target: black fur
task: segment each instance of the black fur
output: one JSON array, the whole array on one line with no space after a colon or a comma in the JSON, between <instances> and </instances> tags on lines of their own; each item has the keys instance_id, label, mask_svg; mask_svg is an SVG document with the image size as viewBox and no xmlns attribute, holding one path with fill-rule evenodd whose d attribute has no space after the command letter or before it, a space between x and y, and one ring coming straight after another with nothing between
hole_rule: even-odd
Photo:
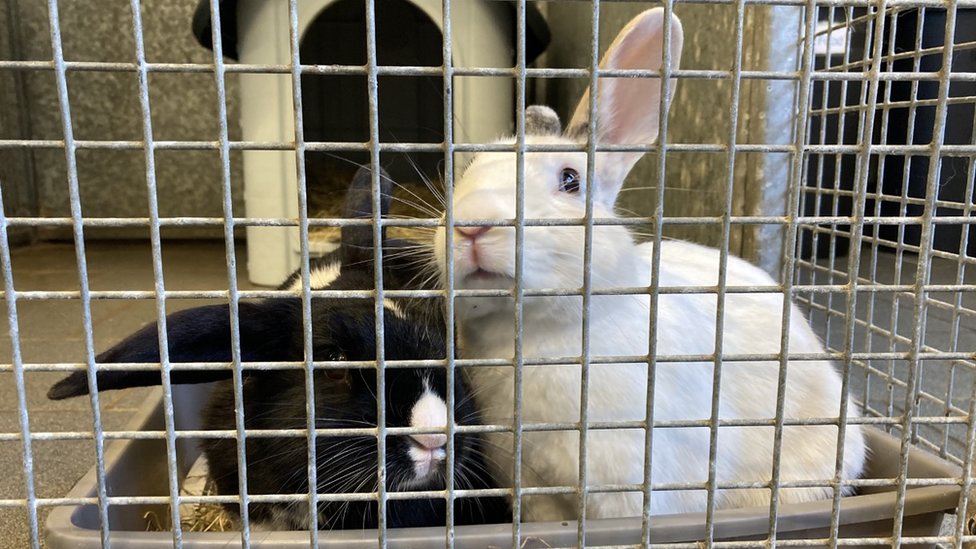
<instances>
[{"instance_id":1,"label":"black fur","mask_svg":"<svg viewBox=\"0 0 976 549\"><path fill-rule=\"evenodd\" d=\"M310 261L310 271L327 268L335 264L356 267L361 275L361 284L354 289L374 289L373 273L374 245L372 227L347 225L341 228L341 244L338 249L322 257ZM416 259L403 259L409 257L409 251L417 245L403 240L386 238L386 227L381 229L383 251L384 289L406 289L425 279L421 271L422 262ZM372 172L364 167L356 172L347 195L343 214L343 218L356 219L371 218L372 206ZM392 199L392 181L384 170L380 170L380 200L382 212L388 212ZM292 288L301 277L301 269L292 273L279 289Z\"/></svg>"},{"instance_id":2,"label":"black fur","mask_svg":"<svg viewBox=\"0 0 976 549\"><path fill-rule=\"evenodd\" d=\"M167 335L170 363L199 362L232 362L229 305L221 304L183 310L167 316ZM242 362L261 362L274 360L276 351L285 346L300 327L290 323L282 323L281 319L289 314L289 309L300 308L300 302L296 299L239 303ZM157 323L153 323L141 329L114 347L96 357L96 363L160 363ZM161 384L161 371L110 371L102 370L97 373L98 390L102 391L144 386L156 386ZM87 372L77 371L53 385L47 394L49 399L58 400L89 394ZM231 378L232 372L229 368L220 370L173 370L170 379L174 384L211 382Z\"/></svg>"},{"instance_id":3,"label":"black fur","mask_svg":"<svg viewBox=\"0 0 976 549\"><path fill-rule=\"evenodd\" d=\"M301 299L288 297L240 303L240 347L242 362L305 361ZM315 299L311 302L313 358L317 360L375 360L375 308L373 299ZM303 429L307 427L304 368L264 370L244 366L243 399L246 429ZM314 375L316 428L376 428L376 369L317 370ZM248 494L308 494L307 439L302 435L291 437L248 437L246 442ZM395 299L399 314L384 309L384 349L387 360L443 359L446 353L444 317L438 301L418 299ZM374 492L377 480L377 442L374 436L321 436L316 439L317 490L321 493ZM166 316L170 362L232 362L229 305L214 305L185 310ZM425 379L433 392L445 398L447 373L441 368L388 368L385 372L386 426L408 426L411 407L422 393ZM373 288L372 228L343 232L341 248L322 261L341 262L340 274L328 289L360 290ZM203 412L203 430L236 430L232 369L175 370L170 373L172 384L220 381ZM392 491L443 490L445 469L415 480L408 451L412 442L407 436L387 436L387 490ZM233 495L239 493L236 439L206 438L200 443L219 495ZM388 527L442 526L447 518L444 499L419 500L390 500L387 505ZM368 528L377 526L376 502L321 502L317 508L319 525L323 529ZM475 435L455 435L455 481L458 489L491 488ZM153 323L97 357L98 363L159 363L158 328ZM458 525L511 521L511 512L503 498L458 498L455 509ZM277 528L307 529L309 512L303 504L250 503L249 517ZM98 371L97 382L99 391L161 384L161 373L157 371ZM346 200L347 217L365 217L370 212L369 170L359 170ZM47 397L58 400L89 393L87 372L75 372L52 387ZM461 425L478 423L478 416L460 374L455 385L455 420ZM400 287L415 276L410 267L384 262L385 287ZM389 181L383 173L384 193L389 196ZM239 513L238 504L227 504L228 511Z\"/></svg>"},{"instance_id":4,"label":"black fur","mask_svg":"<svg viewBox=\"0 0 976 549\"><path fill-rule=\"evenodd\" d=\"M243 387L246 424L247 429L304 429L307 424L305 410L305 371L288 370L248 376ZM315 373L316 428L376 428L376 371L371 369L350 369L342 380L333 379L323 370ZM247 440L249 494L307 494L307 443L304 436L272 438L254 437ZM372 436L321 436L317 437L318 491L323 493L370 492L376 489L376 439ZM316 361L341 355L350 360L371 360L376 358L372 300L346 301L340 310L315 311L315 319L326 318L314 327ZM385 371L386 426L408 427L410 410L423 390L423 379L428 379L432 390L443 398L445 394L445 371L435 368L391 368ZM386 359L435 359L444 357L443 326L432 322L425 325L387 313L385 317ZM423 483L408 483L414 473L407 452L412 442L406 436L388 436L386 460L389 490L443 490L443 475L428 477ZM213 438L202 442L215 483L220 494L237 494L238 486L236 440ZM429 526L445 524L444 500L394 501L388 503L388 527ZM355 502L319 504L319 519L321 528L368 528L377 526L376 503ZM479 440L470 435L455 436L455 472L458 488L484 488L490 485L478 452ZM480 500L458 499L458 524L506 521L509 517L506 503L500 498L484 498ZM215 392L203 429L235 430L233 384L224 382ZM250 519L301 529L307 526L307 512L300 505L285 513L283 504L256 503L250 506ZM464 383L455 383L455 414L458 424L477 424L477 416ZM301 356L290 356L287 360L301 360Z\"/></svg>"}]
</instances>

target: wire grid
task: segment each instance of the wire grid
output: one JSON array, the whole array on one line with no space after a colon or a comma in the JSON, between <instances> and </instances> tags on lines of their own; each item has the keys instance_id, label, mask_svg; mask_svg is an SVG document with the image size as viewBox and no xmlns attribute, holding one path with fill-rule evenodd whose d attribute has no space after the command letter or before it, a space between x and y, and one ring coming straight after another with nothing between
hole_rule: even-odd
<instances>
[{"instance_id":1,"label":"wire grid","mask_svg":"<svg viewBox=\"0 0 976 549\"><path fill-rule=\"evenodd\" d=\"M826 259L801 260L796 276L805 283L855 286L849 293L811 294L801 300L812 309L812 317L829 322L832 328L852 319L844 335L831 328L825 332L829 349L865 355L852 360L859 368L859 398L872 416L894 417L905 412L904 394L911 389L906 380L914 352L920 361L918 374L923 380L914 417L912 440L961 465L966 447L965 425L928 427L916 424L924 416L960 419L968 414L973 380L972 340L967 338L976 317L971 266L976 262L972 249L973 156L947 153L939 140L933 140L927 155L895 156L892 163L888 151L874 151L874 144L885 146L896 123L890 120L895 114L907 115L906 134L900 138L911 143L918 127L942 138L946 113L955 105L970 106L976 98L972 89L942 84L939 97L929 97L936 82L920 78L909 83L910 90L898 89L889 83L881 89L875 114L866 111L868 88L855 82L824 83L822 103L812 115L823 123L809 138L822 144L850 141L852 129L865 128L872 147L868 156L842 155L809 153L811 181L804 190L803 210L825 218L852 217L855 224L806 225L811 251L826 250ZM877 57L882 72L903 71L905 62L917 73L924 59L929 65L954 55L941 46L923 46L922 40L942 39L942 26L925 25L927 10L908 16L893 8L885 19L886 35L910 34L916 47L901 52L892 38ZM852 43L868 40L870 16L854 8L829 8L823 35L844 34L853 46L841 55L826 56L824 71L859 73L866 68L872 55L856 58L856 52L869 52L868 44L858 49ZM956 213L968 220L957 234L933 241L933 232L946 230L941 216ZM939 322L944 314L949 325L946 341L936 341L925 332L926 321ZM951 44L958 58L976 49L976 41L969 39ZM871 216L881 216L884 208L886 218L899 223L887 228L870 222ZM884 398L872 394L872 383L891 384ZM893 176L904 183L897 189L886 188L888 171L898 171ZM872 351L899 351L897 356L872 360ZM851 253L845 265L837 258L837 249L850 247ZM916 300L926 308L916 320L905 311L914 311ZM956 178L953 163L961 163L967 174ZM945 11L935 11L938 24L945 20ZM864 291L884 284L884 292ZM923 85L929 85L927 97L919 93ZM962 139L972 144L972 130ZM831 92L836 93L834 104L826 99ZM912 336L917 323L921 340ZM961 191L950 196L951 184Z\"/></svg>"},{"instance_id":2,"label":"wire grid","mask_svg":"<svg viewBox=\"0 0 976 549\"><path fill-rule=\"evenodd\" d=\"M309 494L298 501L380 500L379 546L387 545L383 502L396 499L512 494L517 515L523 495L577 494L581 514L586 510L586 493L635 490L707 488L706 543L715 546L767 546L770 542L721 542L713 540L716 489L771 487L769 538L776 541L777 492L783 487L812 486L818 482L780 482L776 468L773 483L717 483L714 472L718 427L771 425L781 433L784 426L837 423L837 418L786 419L782 409L787 360L832 359L842 365L848 388L865 407L866 415L849 421L886 428L970 470L973 449L976 358L972 344L976 305L969 247L973 207L976 140L945 144L943 135L950 106L972 103L976 96L951 94L951 87L976 83L976 72L950 71L947 63L955 53L976 49L976 43L952 40L958 10L976 8L976 1L925 1L702 0L694 3L735 5L735 63L731 70L628 71L626 75L731 80L735 99L743 79L796 81L799 90L797 133L793 144L738 144L736 122L730 126L728 144L670 143L664 116L657 146L586 146L592 181L595 151L634 150L659 152L656 215L615 220L593 218L591 189L586 192L587 214L583 219L527 219L522 201L525 152L579 150L569 146L527 146L524 133L527 81L531 78L588 78L591 86L602 76L625 75L619 71L598 71L600 1L593 0L588 68L552 69L526 67L524 47L518 48L515 69L452 67L451 0L443 0L443 67L381 67L375 61L375 28L368 16L368 61L365 67L301 65L299 57L298 0L288 0L291 63L283 65L223 64L219 2L211 1L213 64L148 63L143 49L139 0L130 0L137 53L135 63L67 62L62 52L57 0L48 0L53 61L0 61L0 70L55 71L64 133L64 140L0 139L0 148L65 150L71 195L71 218L3 217L0 226L0 257L13 349L12 361L0 368L15 373L21 432L0 434L0 441L22 441L27 485L26 499L0 499L1 507L27 507L34 547L40 547L39 506L97 504L103 545L111 545L108 506L170 504L174 545L183 543L178 510L181 503L240 502L244 521L241 544L251 544L246 502L296 501L294 496L246 494L245 440L252 437L307 436L310 462L315 463L315 436L377 435L380 479L384 477L385 438L430 430L385 427L384 368L426 366L447 367L448 407L452 416L456 367L514 364L519 395L522 366L566 363L565 357L527 358L521 355L522 307L525 297L581 295L585 312L592 296L649 293L653 311L660 294L717 293L719 300L715 354L659 357L653 329L647 356L588 357L589 332L584 327L581 422L522 425L520 399L515 408L516 432L574 429L587 422L591 429L708 426L712 435L708 484L653 484L648 451L645 483L634 486L590 486L585 482L586 428L580 431L581 486L523 488L517 472L512 490L454 490L450 471L445 491L387 493L381 480L377 494ZM297 226L300 230L303 316L306 356L311 357L311 298L316 297L370 297L376 302L377 362L345 362L345 367L377 368L379 429L315 429L312 371L327 364L305 360L308 429L244 431L243 407L239 405L235 431L177 430L173 413L172 388L164 375L165 431L103 431L96 392L90 399L96 418L91 431L44 433L29 430L24 372L86 370L94 380L95 350L91 334L91 301L103 299L156 299L159 326L165 326L166 299L215 298L231 302L237 403L242 399L237 304L241 299L281 296L282 292L238 290L233 228ZM249 218L232 211L229 152L237 150L295 151L300 181L304 181L304 152L369 150L377 189L380 152L444 152L447 203L452 199L454 152L515 150L518 154L519 194L514 221L455 220L449 208L443 220L309 219L304 185L299 185L299 219ZM449 267L444 291L383 290L382 270L376 269L375 291L310 290L308 231L315 226L372 225L377 245L382 226L468 226L512 226L516 228L516 290L457 290ZM529 226L582 225L586 230L585 265L591 265L592 227L606 224L653 228L657 245L669 225L715 225L721 232L721 267L718 287L595 288L587 268L583 288L524 289L522 233ZM714 361L716 388L721 386L721 363L732 360L774 360L782 363L778 415L770 420L655 421L649 397L646 422L588 422L585 402L590 365L620 362L657 362ZM379 140L377 82L379 75L433 75L445 78L444 112L453 112L452 79L456 76L505 76L517 80L516 145L453 144L452 116L445 116L445 144L383 143ZM453 359L453 325L447 325L448 359L441 361L389 361L383 359L383 297L515 296L516 352L514 361ZM783 354L735 355L722 353L723 305L726 294L781 291L785 303L795 299L807 307L815 324L826 328L827 354L788 354L788 308L784 308ZM142 141L74 140L66 76L73 71L136 72L144 131ZM152 72L213 73L219 96L220 135L217 141L158 141L153 138L147 77ZM145 154L150 216L146 218L83 217L75 154L82 149L142 150ZM228 73L290 74L296 118L295 142L232 142L228 135L225 78ZM305 142L302 121L302 74L366 74L369 84L369 143ZM222 166L223 218L160 217L156 203L154 152L165 150L219 150ZM88 288L84 230L97 227L150 227L156 285L153 291L93 291ZM18 291L14 288L7 231L11 227L71 227L74 236L81 287L79 291ZM163 285L160 228L174 226L222 226L227 250L228 291L170 291ZM23 300L81 300L86 338L84 363L26 363L19 353L17 302ZM728 155L725 214L706 217L668 217L663 210L667 154L680 152L722 153ZM744 70L742 64L745 7L769 5L804 7L804 36L797 45L802 57L795 72ZM32 441L95 439L99 487L95 498L37 498L34 491ZM794 167L786 215L730 215L736 153L793 153ZM175 442L204 436L237 438L242 496L181 496ZM105 484L104 441L155 438L167 441L168 496L109 496ZM734 225L781 225L787 233L783 285L736 288L725 283L730 231ZM884 41L883 27L897 33L900 13L918 8L917 28L922 30L928 9L946 14L944 46L924 46L920 30L914 51L901 51ZM894 196L870 180L883 181L887 157L929 157L922 196L913 196L907 184ZM961 200L938 194L941 163L947 158L965 159L969 173ZM815 40L839 33L862 44L860 57L850 47L816 67ZM903 144L886 140L889 118L896 109L909 109L909 135ZM911 135L919 110L934 107L932 141L916 143ZM952 538L902 538L897 526L887 544L943 542L962 546L962 512ZM934 248L935 227L959 227L959 253ZM159 330L163 372L187 368L227 368L220 363L168 363L165 330ZM926 330L936 311L949 316L949 340L930 342ZM938 485L946 479L909 479L903 474L894 482L901 495L896 526L908 486ZM453 456L453 433L498 432L499 426L460 426L448 422L448 456ZM806 259L796 248L808 234L810 249L828 248L827 259ZM517 3L517 43L525 44L525 3ZM937 97L918 98L922 81L940 82ZM100 370L156 369L156 364L97 365ZM840 495L835 493L831 545L837 544ZM851 480L853 486L891 486L891 479ZM895 82L911 86L909 98L892 97ZM934 71L921 65L929 54L944 60ZM645 512L642 546L654 545ZM918 243L905 242L909 227L921 227ZM660 271L660 248L656 246L652 264L653 280ZM522 542L519 521L512 526L512 547ZM578 546L586 545L586 521L578 524ZM589 132L595 132L595 96L591 95ZM845 239L851 243L846 261L836 256ZM266 369L295 367L296 363L260 363ZM850 188L844 186L846 161L853 165ZM810 100L818 86L825 98L818 107ZM320 542L312 512L311 547ZM898 216L882 212L882 203L898 206ZM911 70L895 70L895 61L912 61ZM730 102L731 120L738 120L738 100ZM840 104L831 106L826 96L839 91ZM894 239L879 234L884 226L895 229ZM315 486L316 467L309 467L309 486ZM889 388L883 399L875 395L878 384ZM444 545L452 548L455 537L445 532ZM823 175L833 159L833 182ZM713 419L718 415L718 391L714 392ZM446 299L448 318L453 316L453 299ZM955 272L942 277L938 264ZM840 442L847 421L841 412ZM823 9L829 24L818 27ZM648 445L653 443L653 429L646 429ZM955 479L968 489L971 478ZM806 132L816 120L820 131ZM826 129L831 116L837 131ZM907 161L900 178L908 180ZM663 3L669 15L675 3ZM653 396L653 373L647 389Z\"/></svg>"},{"instance_id":3,"label":"wire grid","mask_svg":"<svg viewBox=\"0 0 976 549\"><path fill-rule=\"evenodd\" d=\"M946 144L954 114L976 102L976 92L944 78L954 70L973 71L973 67L959 69L957 60L976 50L976 38L966 35L967 23L956 20L961 14L950 5L947 10L905 10L888 6L882 20L869 11L853 7L826 7L819 35L829 45L836 36L846 46L821 56L820 71L853 74L879 70L883 74L918 73L935 65L940 77L911 79L906 90L891 80L824 82L819 89L821 96L811 115L819 124L811 129L810 140L817 143L858 143L863 149L856 155L810 153L802 211L825 217L849 217L852 224L806 225L809 260L800 260L793 277L804 284L834 284L846 287L846 292L811 294L797 298L809 308L811 321L824 324L827 348L845 354L844 366L867 416L902 419L888 424L886 429L971 471L973 454L973 403L976 387L976 356L973 347L976 312L971 269L976 255L970 247L971 216L976 197L973 193L973 155L948 153ZM953 238L939 238L942 214L957 213L970 220ZM883 148L890 143L926 143L925 154L892 155ZM951 532L961 536L971 478L963 477L958 519ZM975 140L972 123L954 143L973 144ZM887 227L869 222L872 215L902 222ZM953 183L953 166L958 161L967 174ZM898 351L898 357L883 358L872 356L877 351ZM887 285L887 292L863 292L866 286ZM943 292L933 286L935 281L948 283L956 288ZM946 191L952 184L962 188L954 196Z\"/></svg>"}]
</instances>

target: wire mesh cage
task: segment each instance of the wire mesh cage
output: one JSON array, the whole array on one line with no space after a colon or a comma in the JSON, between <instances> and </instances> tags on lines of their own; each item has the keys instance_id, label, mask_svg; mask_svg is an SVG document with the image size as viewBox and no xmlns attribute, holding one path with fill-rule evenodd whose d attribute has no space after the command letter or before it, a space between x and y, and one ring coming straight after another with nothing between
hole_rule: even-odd
<instances>
[{"instance_id":1,"label":"wire mesh cage","mask_svg":"<svg viewBox=\"0 0 976 549\"><path fill-rule=\"evenodd\" d=\"M967 546L974 541L969 498L976 433L976 252L976 5L970 0L693 0L677 2L441 0L388 8L393 0L342 3L353 15L314 25L326 2L298 0L203 1L195 15L209 51L173 38L187 35L195 2L13 1L0 10L0 136L0 255L6 328L0 387L0 529L14 547L570 547ZM356 64L320 64L303 32L321 26L334 41L355 40ZM342 197L318 209L316 158L349 168ZM409 14L423 20L426 34L401 43L379 29ZM263 261L286 273L295 250L300 266L275 290L253 275ZM314 234L325 229L342 234L338 249L319 258ZM406 49L438 34L441 39L411 63ZM247 120L263 119L286 133L249 133ZM490 38L482 50L459 37L474 28ZM391 180L382 168L394 165L393 180L414 169L422 185ZM257 241L282 243L266 258L249 247ZM377 44L384 47L403 57L384 65ZM391 203L411 207L408 217L390 215Z\"/></svg>"},{"instance_id":2,"label":"wire mesh cage","mask_svg":"<svg viewBox=\"0 0 976 549\"><path fill-rule=\"evenodd\" d=\"M971 387L973 379L965 379L968 366L940 354L972 351L964 333L971 328L972 311L965 288L973 282L966 268L972 263L971 212L973 201L971 159L963 152L973 140L973 84L956 76L972 72L972 10L960 9L953 23L945 10L909 9L890 11L883 20L869 26L866 14L851 10L841 18L849 51L823 56L823 71L853 73L874 69L880 73L873 90L861 84L824 81L821 104L814 107L811 139L827 146L868 142L879 149L866 156L811 154L809 170L814 189L804 195L803 209L813 216L851 216L869 218L861 226L837 225L809 229L807 253L817 257L802 261L797 275L813 283L839 284L840 271L858 273L851 283L888 286L884 293L872 293L843 318L854 318L852 351L936 351L933 360L919 361L919 387L911 390L907 384L910 360L861 361L858 388L869 414L889 417L900 414L949 417L969 414L955 403L969 401L957 391ZM910 427L914 441L960 463L967 450L965 425L930 425L923 422ZM834 304L831 295L807 300L816 316L847 308L848 296L840 296L845 305ZM911 285L918 289L943 284L961 289L900 295L893 287ZM847 267L838 266L837 250L847 251L851 239L861 243L852 253ZM875 100L875 116L861 121L856 113L868 107L868 98ZM870 388L882 378L891 384L883 396ZM829 13L823 33L834 34L835 13ZM905 395L918 390L908 411ZM914 298L925 301L925 310L915 309ZM921 73L946 74L949 78L923 77ZM839 330L825 334L829 337L846 337ZM923 334L921 341L911 336L916 328ZM933 328L944 321L951 328ZM926 152L909 150L920 145ZM831 86L838 88L829 100ZM954 24L955 33L945 33Z\"/></svg>"}]
</instances>

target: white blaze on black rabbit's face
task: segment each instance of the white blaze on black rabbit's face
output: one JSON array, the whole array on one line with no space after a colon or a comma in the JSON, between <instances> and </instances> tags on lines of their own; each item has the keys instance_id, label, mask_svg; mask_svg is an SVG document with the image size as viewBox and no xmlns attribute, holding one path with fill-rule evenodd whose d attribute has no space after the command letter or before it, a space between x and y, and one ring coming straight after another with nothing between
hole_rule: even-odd
<instances>
[{"instance_id":1,"label":"white blaze on black rabbit's face","mask_svg":"<svg viewBox=\"0 0 976 549\"><path fill-rule=\"evenodd\" d=\"M418 433L410 436L411 446L408 451L408 455L413 462L415 478L419 481L438 471L441 467L446 457L446 449L447 435L439 433ZM418 428L437 429L445 428L447 424L447 406L445 400L432 389L430 380L423 380L423 393L413 406L410 413L410 427Z\"/></svg>"},{"instance_id":2,"label":"white blaze on black rabbit's face","mask_svg":"<svg viewBox=\"0 0 976 549\"><path fill-rule=\"evenodd\" d=\"M446 376L444 371L433 369L392 368L386 371L386 403L385 426L394 428L405 427L423 429L429 432L406 435L387 435L387 447L388 489L393 491L412 490L443 490L446 471L446 449L447 437L443 432L447 425ZM376 370L366 369L354 373L349 398L362 411L371 403L375 411ZM460 424L471 421L474 416L467 394L459 387L454 396L458 404L455 409L456 421ZM351 453L357 449L375 456L376 440L373 436L329 442L337 447L348 441ZM357 419L320 417L321 427L335 427L347 422L350 427ZM375 427L378 422L375 412L360 415L364 426ZM466 449L461 448L455 451L462 468L469 457ZM459 435L457 441L459 446L467 442L470 437ZM375 466L370 474L375 475Z\"/></svg>"},{"instance_id":3,"label":"white blaze on black rabbit's face","mask_svg":"<svg viewBox=\"0 0 976 549\"><path fill-rule=\"evenodd\" d=\"M447 412L444 372L430 369L392 368L386 371L386 409L384 421L387 428L417 428L430 431L408 435L387 435L387 465L390 490L411 489L444 489L446 435L441 432L446 428ZM332 379L322 381L326 384L321 393L321 398L328 403L317 416L318 428L375 428L378 424L376 409L376 372L371 368L346 373L338 382ZM324 450L332 454L354 453L375 455L377 441L373 436L345 437L337 436L320 439ZM332 479L341 478L339 469L327 464L321 468L323 488L330 492L347 491L347 487L331 485ZM463 404L457 410L458 416L472 414ZM454 397L465 401L466 395L460 391ZM374 467L362 474L376 475Z\"/></svg>"},{"instance_id":4,"label":"white blaze on black rabbit's face","mask_svg":"<svg viewBox=\"0 0 976 549\"><path fill-rule=\"evenodd\" d=\"M386 420L388 426L419 428L430 432L388 438L388 465L390 469L391 489L395 491L408 490L443 489L446 472L446 451L447 435L441 432L447 425L446 379L443 371L425 370L414 370L394 373L391 380L388 376L390 398ZM455 409L458 423L471 420L462 416L474 413L463 405ZM467 395L457 392L454 399L467 400ZM400 395L414 395L413 399L404 399ZM462 449L460 459L467 460L467 456ZM459 442L470 437L458 436Z\"/></svg>"},{"instance_id":5,"label":"white blaze on black rabbit's face","mask_svg":"<svg viewBox=\"0 0 976 549\"><path fill-rule=\"evenodd\" d=\"M431 432L408 435L388 435L386 441L387 489L392 492L409 491L444 490L446 474L446 434L436 432L445 429L447 417L445 371L435 369L391 368L386 371L386 412L384 421L387 428L408 427L425 429ZM318 448L320 457L318 471L319 491L327 493L369 492L377 490L377 439L372 436L337 437L318 437ZM366 369L352 373L347 401L325 408L318 418L317 428L368 428L377 426L375 394L376 388L376 370ZM377 518L376 504L364 502L337 502L320 505L320 520L330 528L375 527ZM409 500L393 500L388 503L389 525L431 525L443 519L428 518L443 514L443 501L432 500L428 503ZM470 474L482 472L477 458L479 443L473 435L456 435L454 460L456 488L471 487ZM456 384L455 401L455 419L459 425L476 423L476 415L469 397L460 384ZM343 412L354 409L364 412L353 417ZM326 411L330 409L343 411L332 417Z\"/></svg>"}]
</instances>

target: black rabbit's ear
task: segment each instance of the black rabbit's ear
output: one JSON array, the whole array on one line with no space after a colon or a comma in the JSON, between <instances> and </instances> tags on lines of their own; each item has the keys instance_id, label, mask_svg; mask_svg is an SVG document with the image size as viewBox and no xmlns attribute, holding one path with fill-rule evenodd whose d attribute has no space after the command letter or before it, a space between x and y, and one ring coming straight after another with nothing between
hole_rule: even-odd
<instances>
[{"instance_id":1,"label":"black rabbit's ear","mask_svg":"<svg viewBox=\"0 0 976 549\"><path fill-rule=\"evenodd\" d=\"M170 362L232 362L229 305L223 304L183 310L167 316L167 335ZM296 315L300 321L300 309L296 310L295 305L301 305L294 299L264 301L259 303L240 303L239 324L242 362L290 360L289 352ZM157 324L153 323L141 329L96 358L96 363L158 363L160 359ZM97 381L98 391L161 385L160 370L122 371L98 371ZM47 395L49 399L58 400L84 395L90 392L86 371L77 371L52 386ZM203 383L231 378L231 369L217 370L172 370L170 379L173 384Z\"/></svg>"},{"instance_id":2,"label":"black rabbit's ear","mask_svg":"<svg viewBox=\"0 0 976 549\"><path fill-rule=\"evenodd\" d=\"M343 217L347 219L367 219L372 217L373 208L372 193L373 172L367 167L360 167L354 176L346 197L344 208ZM369 264L373 256L373 234L372 227L364 226L344 226L341 230L341 256L343 265L348 265L364 263ZM392 199L392 191L393 183L386 171L380 168L380 189L381 215L386 215L389 211ZM386 236L384 227L382 237L383 242Z\"/></svg>"}]
</instances>

